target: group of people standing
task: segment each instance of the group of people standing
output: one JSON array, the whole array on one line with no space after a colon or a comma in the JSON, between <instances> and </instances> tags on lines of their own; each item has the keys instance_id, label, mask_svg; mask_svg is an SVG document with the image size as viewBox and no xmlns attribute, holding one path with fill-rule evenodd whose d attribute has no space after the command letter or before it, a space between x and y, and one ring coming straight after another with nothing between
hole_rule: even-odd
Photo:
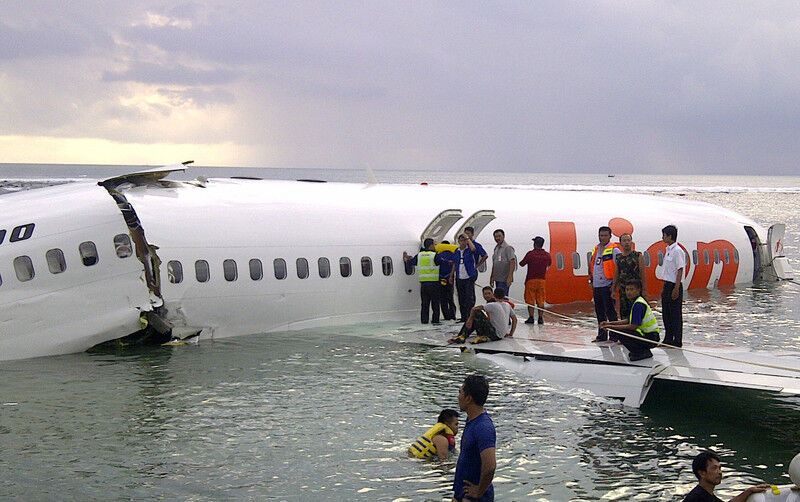
<instances>
[{"instance_id":1,"label":"group of people standing","mask_svg":"<svg viewBox=\"0 0 800 502\"><path fill-rule=\"evenodd\" d=\"M618 243L611 243L612 229L606 225L598 229L598 244L594 247L588 266L588 278L592 287L598 330L595 342L613 341L624 344L631 353L630 360L637 360L652 357L651 346L660 340L658 323L647 300L647 286L643 254L635 249L631 233L620 234ZM488 253L474 238L474 229L466 226L453 250L443 249L438 252L434 239L425 239L422 250L414 257L404 253L406 265L416 265L420 282L421 306L421 323L440 324L440 312L446 320L456 320L455 290L458 294L459 322L465 322L468 334L475 320L475 286L479 269L488 259ZM541 310L545 304L545 275L552 262L550 254L544 250L544 237L533 237L533 247L518 264L514 248L506 242L504 230L498 229L492 233L496 244L492 256L489 288L495 298L503 300L512 284L517 265L526 267L525 295L529 316L525 322L543 324L544 320ZM677 229L673 224L662 228L662 240L667 245L661 266L661 278L664 283L661 298L665 331L664 344L673 347L682 347L682 309L683 293L682 280L686 263L685 251L677 244ZM614 298L619 298L619 312ZM619 335L619 331L632 336Z\"/></svg>"},{"instance_id":2,"label":"group of people standing","mask_svg":"<svg viewBox=\"0 0 800 502\"><path fill-rule=\"evenodd\" d=\"M458 293L458 304L459 322L466 322L476 303L475 286L480 268L488 261L488 254L482 245L474 240L474 228L469 226L458 236L456 249L436 251L436 243L430 237L424 240L422 250L413 257L404 252L404 260L407 266L416 266L420 283L421 305L421 323L439 324L442 316L445 320L456 320L456 308L454 300L454 292ZM518 266L528 266L526 277L525 300L530 305L528 323L536 322L534 305L544 309L545 297L545 274L552 261L549 253L543 249L544 238L538 236L533 239L534 249L527 253ZM514 280L514 273L518 265L514 247L506 242L504 229L497 229L492 233L496 244L492 256L489 287L493 290L502 289L506 296ZM543 325L544 319L539 311L538 322ZM450 244L447 240L441 244Z\"/></svg>"},{"instance_id":3,"label":"group of people standing","mask_svg":"<svg viewBox=\"0 0 800 502\"><path fill-rule=\"evenodd\" d=\"M660 340L657 320L646 298L646 282L645 267L642 253L635 250L631 234L623 233L619 238L619 243L611 243L612 229L603 225L598 231L598 244L594 247L588 267L589 281L593 289L593 298L598 325L598 333L594 342L617 341L629 348L631 361L653 357L650 349L654 344L639 339L643 338L655 342ZM677 244L677 228L673 225L668 225L662 229L662 241L667 245L662 264L661 277L664 283L662 291L662 313L665 329L664 343L672 347L682 347L682 305L683 295L682 280L686 263L685 251ZM620 301L618 318L614 298L615 294ZM618 336L617 332L622 332L632 336Z\"/></svg>"}]
</instances>

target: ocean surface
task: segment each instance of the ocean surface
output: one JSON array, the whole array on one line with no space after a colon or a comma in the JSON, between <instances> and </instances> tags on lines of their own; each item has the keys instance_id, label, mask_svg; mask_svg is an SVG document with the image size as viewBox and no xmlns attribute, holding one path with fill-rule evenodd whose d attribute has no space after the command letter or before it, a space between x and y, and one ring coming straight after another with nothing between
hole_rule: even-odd
<instances>
[{"instance_id":1,"label":"ocean surface","mask_svg":"<svg viewBox=\"0 0 800 502\"><path fill-rule=\"evenodd\" d=\"M480 372L490 376L491 392L487 407L498 429L497 500L678 500L695 485L689 463L698 450L712 446L723 458L725 478L716 493L724 499L755 482L788 483L785 471L791 458L800 451L800 398L763 397L746 391L712 390L692 393L657 384L642 409L633 409L583 391L536 382L492 363L445 348L437 349L401 341L414 324L399 323L254 335L174 348L142 348L119 353L100 352L0 363L0 500L384 500L389 501L450 500L454 465L413 461L404 456L408 444L431 424L442 407L457 408L456 393L465 373ZM786 223L785 251L795 269L800 271L800 177L601 175L588 174L399 172L356 170L302 170L198 167L176 177L227 176L393 183L433 183L508 186L508 190L538 188L653 193L714 203L741 212L763 225ZM688 294L684 311L685 339L732 343L755 349L800 351L800 286L785 281ZM0 164L0 194L81 179L97 179L129 172L132 167ZM591 319L590 304L570 310Z\"/></svg>"}]
</instances>

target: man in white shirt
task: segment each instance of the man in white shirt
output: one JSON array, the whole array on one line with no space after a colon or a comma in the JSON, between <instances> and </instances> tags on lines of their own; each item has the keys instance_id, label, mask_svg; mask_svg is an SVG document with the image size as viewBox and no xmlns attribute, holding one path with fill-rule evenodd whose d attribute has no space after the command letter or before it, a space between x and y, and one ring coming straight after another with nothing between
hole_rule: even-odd
<instances>
[{"instance_id":1,"label":"man in white shirt","mask_svg":"<svg viewBox=\"0 0 800 502\"><path fill-rule=\"evenodd\" d=\"M682 307L683 293L682 280L686 263L686 256L684 251L677 243L677 228L673 225L668 225L662 229L662 240L667 246L662 266L662 279L664 283L662 294L662 315L665 331L664 343L675 347L682 347Z\"/></svg>"}]
</instances>

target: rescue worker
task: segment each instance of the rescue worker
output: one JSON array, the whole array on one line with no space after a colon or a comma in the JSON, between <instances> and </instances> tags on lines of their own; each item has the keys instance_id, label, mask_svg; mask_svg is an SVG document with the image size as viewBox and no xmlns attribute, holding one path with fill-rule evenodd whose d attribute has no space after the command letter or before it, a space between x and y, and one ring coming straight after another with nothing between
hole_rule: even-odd
<instances>
[{"instance_id":1,"label":"rescue worker","mask_svg":"<svg viewBox=\"0 0 800 502\"><path fill-rule=\"evenodd\" d=\"M432 458L434 455L443 461L447 459L449 455L455 451L455 437L458 433L459 419L459 414L456 410L450 409L444 409L439 415L436 424L430 428L415 441L408 449L409 456L411 456L422 459Z\"/></svg>"},{"instance_id":2,"label":"rescue worker","mask_svg":"<svg viewBox=\"0 0 800 502\"><path fill-rule=\"evenodd\" d=\"M420 285L421 307L421 324L427 324L430 322L435 325L440 324L440 299L439 266L442 260L435 251L435 244L433 238L426 238L423 243L423 247L421 251L412 258L405 251L403 254L404 263L416 266Z\"/></svg>"},{"instance_id":3,"label":"rescue worker","mask_svg":"<svg viewBox=\"0 0 800 502\"><path fill-rule=\"evenodd\" d=\"M606 321L614 321L618 320L614 300L612 296L612 285L615 274L615 257L621 252L617 243L610 243L611 235L611 229L607 226L601 226L598 231L599 244L595 246L588 264L589 281L593 288L593 297L598 325ZM608 332L599 325L597 337L593 341L598 342L609 340ZM617 339L613 336L612 341Z\"/></svg>"},{"instance_id":4,"label":"rescue worker","mask_svg":"<svg viewBox=\"0 0 800 502\"><path fill-rule=\"evenodd\" d=\"M607 321L601 322L601 327L614 329L634 336L620 336L620 342L630 351L629 360L634 361L651 358L653 355L650 349L655 344L635 339L637 338L650 340L654 342L659 342L659 330L657 320L648 303L642 296L642 284L640 280L634 279L628 282L625 287L625 294L632 304L628 320Z\"/></svg>"}]
</instances>

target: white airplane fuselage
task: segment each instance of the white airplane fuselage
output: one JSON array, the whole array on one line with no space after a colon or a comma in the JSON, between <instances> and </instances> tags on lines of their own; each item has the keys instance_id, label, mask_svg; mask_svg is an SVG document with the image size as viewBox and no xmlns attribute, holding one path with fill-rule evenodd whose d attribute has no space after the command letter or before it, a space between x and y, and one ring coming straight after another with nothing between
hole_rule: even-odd
<instances>
[{"instance_id":1,"label":"white airplane fuselage","mask_svg":"<svg viewBox=\"0 0 800 502\"><path fill-rule=\"evenodd\" d=\"M454 243L455 229L467 223L469 215L493 210L493 217L476 238L491 255L494 244L491 232L501 227L520 260L531 247L531 238L541 234L554 262L547 274L548 302L555 304L591 300L591 288L587 280L587 255L597 242L597 227L610 225L616 235L629 230L639 250L648 252L647 277L651 294L660 288L658 254L664 250L660 229L669 223L678 226L678 241L690 256L683 283L685 288L705 288L752 282L758 263L770 260L766 230L742 215L710 204L635 194L448 186L386 185L228 179L213 179L206 182L173 182L132 178L115 184L116 201L104 186L81 182L0 196L0 346L0 360L78 352L139 330L141 314L159 308L178 334L202 332L202 336L221 337L386 319L413 319L419 315L418 277L405 271L402 255L418 250L421 234L442 211L458 212L439 233ZM522 299L526 269L517 269L510 295ZM133 228L117 205L122 201L134 209L140 229ZM489 284L489 271L480 273L478 284ZM92 254L85 243L95 243L96 258ZM753 235L758 236L755 251L750 243Z\"/></svg>"}]
</instances>

